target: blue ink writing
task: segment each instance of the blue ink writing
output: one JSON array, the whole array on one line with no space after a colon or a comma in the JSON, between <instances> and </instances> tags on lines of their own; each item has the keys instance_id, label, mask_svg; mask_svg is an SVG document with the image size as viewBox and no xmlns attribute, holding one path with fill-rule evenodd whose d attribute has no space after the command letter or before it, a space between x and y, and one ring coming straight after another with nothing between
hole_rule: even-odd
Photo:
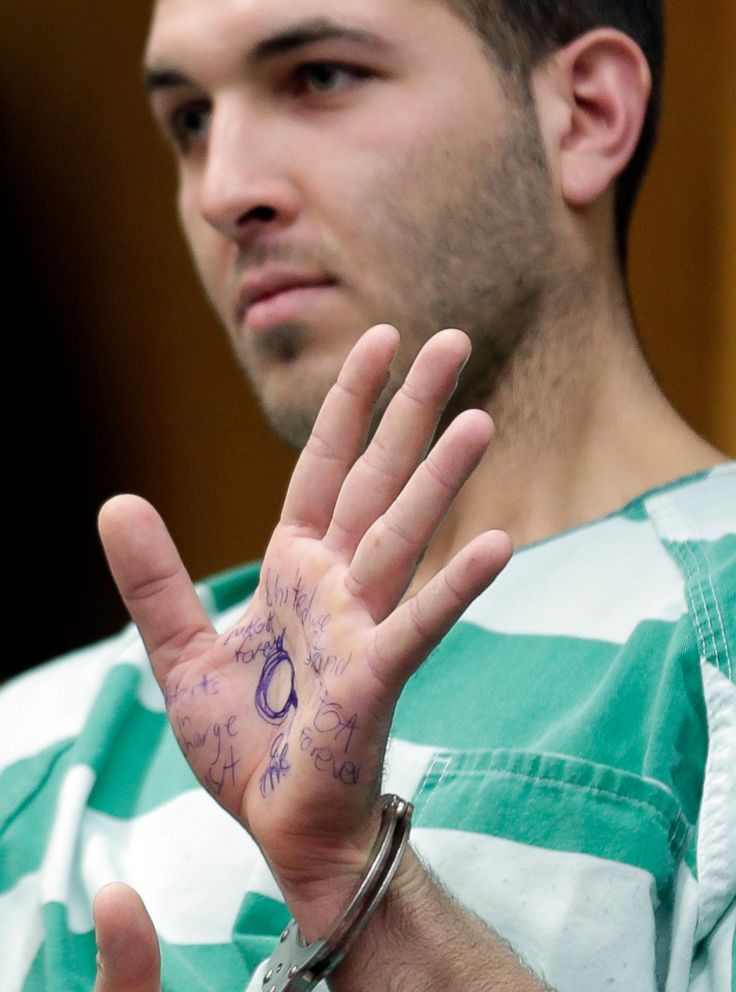
<instances>
[{"instance_id":1,"label":"blue ink writing","mask_svg":"<svg viewBox=\"0 0 736 992\"><path fill-rule=\"evenodd\" d=\"M217 795L220 795L225 785L228 778L228 772L230 779L230 785L234 788L236 784L235 768L240 762L241 758L235 758L233 746L229 746L229 760L224 762L219 774L216 769L217 759L210 766L205 776L204 783L213 792Z\"/></svg>"},{"instance_id":2,"label":"blue ink writing","mask_svg":"<svg viewBox=\"0 0 736 992\"><path fill-rule=\"evenodd\" d=\"M299 742L300 749L312 759L316 771L331 773L334 779L348 785L354 785L358 783L360 772L360 766L349 760L343 760L340 764L330 747L315 745L312 728L306 726L301 730Z\"/></svg>"},{"instance_id":3,"label":"blue ink writing","mask_svg":"<svg viewBox=\"0 0 736 992\"><path fill-rule=\"evenodd\" d=\"M290 609L298 619L302 627L308 635L319 636L324 633L331 621L332 617L329 613L319 614L315 613L313 608L317 590L315 588L310 591L303 589L301 575L297 571L296 580L293 586L283 584L279 574L273 574L270 569L266 572L265 585L265 593L267 605L273 609Z\"/></svg>"},{"instance_id":4,"label":"blue ink writing","mask_svg":"<svg viewBox=\"0 0 736 992\"><path fill-rule=\"evenodd\" d=\"M344 718L341 705L330 700L326 693L322 693L318 707L314 717L314 726L317 731L327 734L334 734L334 740L344 744L343 752L347 753L355 730L357 726L357 712L348 719Z\"/></svg>"},{"instance_id":5,"label":"blue ink writing","mask_svg":"<svg viewBox=\"0 0 736 992\"><path fill-rule=\"evenodd\" d=\"M262 636L253 647L252 642L263 634L274 634L273 622L275 617L271 611L266 618L260 617L253 620L247 624L235 627L228 634L222 646L227 646L234 638L241 642L235 650L235 659L242 664L249 664L259 656L268 654L273 644L273 640Z\"/></svg>"},{"instance_id":6,"label":"blue ink writing","mask_svg":"<svg viewBox=\"0 0 736 992\"><path fill-rule=\"evenodd\" d=\"M258 711L263 718L269 722L277 725L283 723L290 711L297 708L297 696L295 686L295 676L294 667L290 656L283 646L284 634L276 638L272 649L267 656L255 694L255 704ZM275 676L279 670L286 673L289 685L288 690L281 705L271 698L273 691L271 687Z\"/></svg>"},{"instance_id":7,"label":"blue ink writing","mask_svg":"<svg viewBox=\"0 0 736 992\"><path fill-rule=\"evenodd\" d=\"M167 707L186 701L191 701L196 695L208 696L219 695L218 687L220 680L220 676L212 676L205 673L190 686L182 686L179 681L173 686L168 685L164 690L164 698Z\"/></svg>"},{"instance_id":8,"label":"blue ink writing","mask_svg":"<svg viewBox=\"0 0 736 992\"><path fill-rule=\"evenodd\" d=\"M222 724L218 723L210 724L203 730L193 730L191 717L185 716L176 718L176 727L181 747L186 755L192 750L202 750L210 739L210 733L217 742L216 746L217 752L213 764L219 759L221 747L221 738L223 733L230 737L237 736L237 731L233 730L237 717L232 715Z\"/></svg>"},{"instance_id":9,"label":"blue ink writing","mask_svg":"<svg viewBox=\"0 0 736 992\"><path fill-rule=\"evenodd\" d=\"M305 663L307 667L311 667L317 675L327 674L331 669L337 677L342 674L347 668L350 663L352 655L351 653L346 657L334 655L324 654L317 644L310 644Z\"/></svg>"},{"instance_id":10,"label":"blue ink writing","mask_svg":"<svg viewBox=\"0 0 736 992\"><path fill-rule=\"evenodd\" d=\"M279 734L275 739L271 748L269 766L259 780L261 794L265 797L269 789L272 793L291 767L287 761L289 744L284 742L284 734Z\"/></svg>"}]
</instances>

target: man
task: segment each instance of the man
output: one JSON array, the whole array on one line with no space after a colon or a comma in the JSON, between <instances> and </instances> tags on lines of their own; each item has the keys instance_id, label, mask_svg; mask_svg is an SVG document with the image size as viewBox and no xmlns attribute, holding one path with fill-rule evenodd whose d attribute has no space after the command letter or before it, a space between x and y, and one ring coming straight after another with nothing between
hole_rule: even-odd
<instances>
[{"instance_id":1,"label":"man","mask_svg":"<svg viewBox=\"0 0 736 992\"><path fill-rule=\"evenodd\" d=\"M93 947L90 899L105 881L122 877L141 891L164 950L164 988L267 988L265 960L291 914L308 941L323 935L344 910L365 871L380 824L379 794L389 732L387 787L416 803L414 849L407 849L384 901L329 981L335 989L720 989L731 975L735 873L728 817L734 801L734 466L688 429L661 396L638 349L622 276L627 218L654 129L661 41L655 5L630 10L415 0L157 0L146 56L153 110L176 150L181 221L207 291L275 429L304 448L261 569L216 580L196 595L156 511L135 497L118 497L102 509L100 529L114 576L146 645L179 747L178 755L134 634L10 688L7 706L32 717L9 771L8 883L4 883L10 981L18 988L91 987ZM97 898L98 992L159 989L158 941L142 903L131 889L113 885ZM73 733L48 729L37 699L41 680L87 687Z\"/></svg>"}]
</instances>

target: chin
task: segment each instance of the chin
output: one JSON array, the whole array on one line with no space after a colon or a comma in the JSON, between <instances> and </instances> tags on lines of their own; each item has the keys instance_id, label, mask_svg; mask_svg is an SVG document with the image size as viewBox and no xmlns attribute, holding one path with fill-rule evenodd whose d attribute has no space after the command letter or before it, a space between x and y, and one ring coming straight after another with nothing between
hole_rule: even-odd
<instances>
[{"instance_id":1,"label":"chin","mask_svg":"<svg viewBox=\"0 0 736 992\"><path fill-rule=\"evenodd\" d=\"M295 360L287 366L268 370L259 383L254 376L251 380L259 404L269 424L276 435L287 444L298 449L302 449L308 440L320 409L329 390L334 383L339 372L340 364L326 368L320 362L321 368L314 368L314 363L305 363Z\"/></svg>"},{"instance_id":2,"label":"chin","mask_svg":"<svg viewBox=\"0 0 736 992\"><path fill-rule=\"evenodd\" d=\"M250 338L248 350L238 348L240 362L246 373L260 406L274 433L289 445L299 449L305 446L326 395L338 377L342 364L355 341L343 334L339 340L330 340L329 335L323 336L305 324L294 323L274 327Z\"/></svg>"},{"instance_id":3,"label":"chin","mask_svg":"<svg viewBox=\"0 0 736 992\"><path fill-rule=\"evenodd\" d=\"M265 402L261 402L261 407L272 430L281 440L291 447L300 450L305 446L310 436L319 409L309 409L302 407L297 408L292 405L290 408L267 405Z\"/></svg>"}]
</instances>

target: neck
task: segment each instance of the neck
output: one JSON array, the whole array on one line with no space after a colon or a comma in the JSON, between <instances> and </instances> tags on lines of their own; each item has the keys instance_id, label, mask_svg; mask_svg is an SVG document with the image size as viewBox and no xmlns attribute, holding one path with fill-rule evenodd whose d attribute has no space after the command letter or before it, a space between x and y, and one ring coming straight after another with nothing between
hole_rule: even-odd
<instances>
[{"instance_id":1,"label":"neck","mask_svg":"<svg viewBox=\"0 0 736 992\"><path fill-rule=\"evenodd\" d=\"M516 548L581 524L618 509L644 491L726 460L725 456L694 433L667 402L645 362L636 337L626 295L619 280L608 280L596 289L583 280L576 300L547 301L544 326L527 335L514 355L486 408L496 421L496 433L486 456L463 490L426 553L414 582L424 582L473 536L493 527L508 531Z\"/></svg>"}]
</instances>

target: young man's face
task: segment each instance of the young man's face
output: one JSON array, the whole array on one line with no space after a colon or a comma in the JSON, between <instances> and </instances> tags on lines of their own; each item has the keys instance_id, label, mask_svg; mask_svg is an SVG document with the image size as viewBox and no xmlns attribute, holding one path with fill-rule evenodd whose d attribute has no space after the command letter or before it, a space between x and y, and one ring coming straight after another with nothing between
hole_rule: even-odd
<instances>
[{"instance_id":1,"label":"young man's face","mask_svg":"<svg viewBox=\"0 0 736 992\"><path fill-rule=\"evenodd\" d=\"M204 285L273 426L290 441L301 443L350 346L372 323L393 322L403 335L397 380L425 339L444 326L460 326L475 340L475 382L489 382L532 318L549 250L549 180L532 109L521 100L508 97L477 36L438 0L157 0L146 57L155 113L173 142L180 170L179 207L182 224Z\"/></svg>"}]
</instances>

